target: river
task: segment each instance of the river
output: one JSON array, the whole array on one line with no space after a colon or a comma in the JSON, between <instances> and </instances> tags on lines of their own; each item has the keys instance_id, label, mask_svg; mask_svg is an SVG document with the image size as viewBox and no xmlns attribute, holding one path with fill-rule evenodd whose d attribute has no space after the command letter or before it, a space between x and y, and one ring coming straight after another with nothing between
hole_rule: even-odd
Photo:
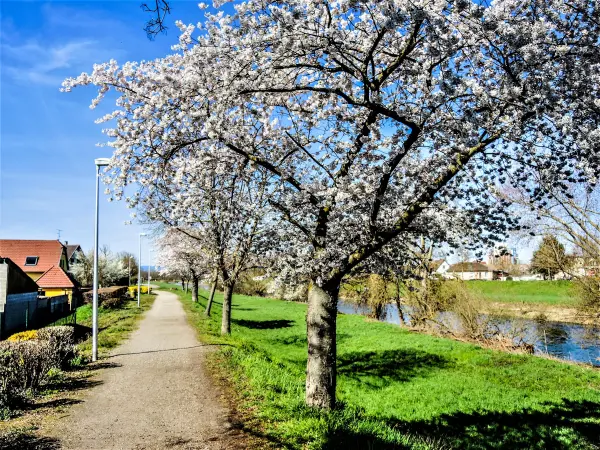
<instances>
[{"instance_id":1,"label":"river","mask_svg":"<svg viewBox=\"0 0 600 450\"><path fill-rule=\"evenodd\" d=\"M600 327L586 326L579 324L546 321L540 322L529 319L514 319L502 317L493 317L494 322L502 329L509 329L513 327L520 327L525 331L524 340L534 345L536 354L547 354L565 360L574 361L600 367ZM340 300L338 306L339 311L346 314L356 314L365 315L369 312L368 308L359 306L346 301ZM388 304L384 321L398 325L400 321L397 307L393 304Z\"/></svg>"}]
</instances>

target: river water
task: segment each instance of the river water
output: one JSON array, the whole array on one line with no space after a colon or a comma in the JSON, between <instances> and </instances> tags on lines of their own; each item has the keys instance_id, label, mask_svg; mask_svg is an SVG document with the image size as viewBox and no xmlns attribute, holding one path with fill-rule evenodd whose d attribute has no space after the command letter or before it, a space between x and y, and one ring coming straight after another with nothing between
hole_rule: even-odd
<instances>
[{"instance_id":1,"label":"river water","mask_svg":"<svg viewBox=\"0 0 600 450\"><path fill-rule=\"evenodd\" d=\"M506 330L518 328L524 330L524 341L534 345L536 354L542 354L546 353L560 359L574 361L600 367L600 327L586 326L578 324L546 321L540 322L529 319L515 319L500 317L493 317L494 323L498 325L500 329ZM338 310L343 313L365 315L369 314L369 308L358 306L352 303L340 300L338 306ZM388 304L385 311L386 313L384 321L398 325L400 321L397 306L393 304Z\"/></svg>"}]
</instances>

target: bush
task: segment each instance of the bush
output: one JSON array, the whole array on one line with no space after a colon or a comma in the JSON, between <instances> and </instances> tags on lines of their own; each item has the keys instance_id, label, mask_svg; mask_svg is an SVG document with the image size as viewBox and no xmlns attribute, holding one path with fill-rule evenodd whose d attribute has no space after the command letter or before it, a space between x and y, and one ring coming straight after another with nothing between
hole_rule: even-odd
<instances>
[{"instance_id":1,"label":"bush","mask_svg":"<svg viewBox=\"0 0 600 450\"><path fill-rule=\"evenodd\" d=\"M119 308L124 304L125 300L125 298L121 297L117 298L110 298L102 302L102 307L108 309L114 309Z\"/></svg>"},{"instance_id":2,"label":"bush","mask_svg":"<svg viewBox=\"0 0 600 450\"><path fill-rule=\"evenodd\" d=\"M13 335L9 340L0 343L0 410L13 408L26 400L30 392L35 392L41 385L47 381L52 369L58 369L67 365L74 353L74 328L67 326L46 327L39 330L31 330Z\"/></svg>"},{"instance_id":3,"label":"bush","mask_svg":"<svg viewBox=\"0 0 600 450\"><path fill-rule=\"evenodd\" d=\"M29 330L17 333L16 333L10 336L7 340L12 342L23 341L33 340L38 338L38 331L36 330Z\"/></svg>"},{"instance_id":4,"label":"bush","mask_svg":"<svg viewBox=\"0 0 600 450\"><path fill-rule=\"evenodd\" d=\"M31 340L27 341L7 341L0 343L0 408L11 408L25 401L30 391L35 391L45 380L50 369L56 365L56 355L48 341L40 340Z\"/></svg>"},{"instance_id":5,"label":"bush","mask_svg":"<svg viewBox=\"0 0 600 450\"><path fill-rule=\"evenodd\" d=\"M255 280L251 275L247 275L242 277L235 285L235 293L248 296L258 296L262 297L266 295L269 281L265 280Z\"/></svg>"},{"instance_id":6,"label":"bush","mask_svg":"<svg viewBox=\"0 0 600 450\"><path fill-rule=\"evenodd\" d=\"M582 313L600 317L600 276L598 275L589 276L576 278L573 283L573 288L575 296L579 299L579 308Z\"/></svg>"},{"instance_id":7,"label":"bush","mask_svg":"<svg viewBox=\"0 0 600 450\"><path fill-rule=\"evenodd\" d=\"M52 327L48 327L38 330L39 339L47 341L51 347L51 350L55 356L56 367L65 367L70 359L74 356L74 328L70 326L56 326Z\"/></svg>"},{"instance_id":8,"label":"bush","mask_svg":"<svg viewBox=\"0 0 600 450\"><path fill-rule=\"evenodd\" d=\"M119 299L127 294L128 288L124 286L116 286L118 287L100 288L98 291L98 298L99 306L110 299L114 299L115 298ZM92 303L93 299L93 291L88 291L83 294L84 303Z\"/></svg>"},{"instance_id":9,"label":"bush","mask_svg":"<svg viewBox=\"0 0 600 450\"><path fill-rule=\"evenodd\" d=\"M130 295L130 296L135 297L137 296L137 286L129 286L128 291ZM147 285L141 285L141 289L140 290L141 294L147 294L149 293ZM150 293L152 292L152 288L150 288Z\"/></svg>"}]
</instances>

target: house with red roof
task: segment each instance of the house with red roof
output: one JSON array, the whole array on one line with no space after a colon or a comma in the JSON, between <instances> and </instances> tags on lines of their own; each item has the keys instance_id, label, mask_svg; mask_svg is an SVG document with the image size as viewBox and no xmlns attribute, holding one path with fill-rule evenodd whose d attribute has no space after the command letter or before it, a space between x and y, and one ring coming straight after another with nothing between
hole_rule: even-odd
<instances>
[{"instance_id":1,"label":"house with red roof","mask_svg":"<svg viewBox=\"0 0 600 450\"><path fill-rule=\"evenodd\" d=\"M52 297L66 294L71 300L77 285L68 274L68 264L67 249L59 240L20 240L0 239L0 257L9 259L13 262L36 283L42 295Z\"/></svg>"}]
</instances>

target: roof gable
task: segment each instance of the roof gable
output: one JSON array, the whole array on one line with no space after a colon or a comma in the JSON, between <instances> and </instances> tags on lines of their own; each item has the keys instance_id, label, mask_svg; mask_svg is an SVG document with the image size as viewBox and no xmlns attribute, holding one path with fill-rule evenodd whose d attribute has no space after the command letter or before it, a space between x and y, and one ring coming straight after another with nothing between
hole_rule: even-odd
<instances>
[{"instance_id":1,"label":"roof gable","mask_svg":"<svg viewBox=\"0 0 600 450\"><path fill-rule=\"evenodd\" d=\"M57 240L12 240L4 239L0 241L0 255L10 259L25 272L45 272L54 266L60 266L61 258L65 252L65 248L61 242ZM26 265L26 257L38 257L36 265Z\"/></svg>"},{"instance_id":2,"label":"roof gable","mask_svg":"<svg viewBox=\"0 0 600 450\"><path fill-rule=\"evenodd\" d=\"M73 282L69 277L64 271L63 269L57 266L53 266L44 273L36 282L39 287L43 289L46 288L74 288L75 286Z\"/></svg>"},{"instance_id":3,"label":"roof gable","mask_svg":"<svg viewBox=\"0 0 600 450\"><path fill-rule=\"evenodd\" d=\"M66 246L67 258L70 260L75 252L78 251L82 252L82 250L79 244L75 244L71 245L69 244L67 245Z\"/></svg>"}]
</instances>

